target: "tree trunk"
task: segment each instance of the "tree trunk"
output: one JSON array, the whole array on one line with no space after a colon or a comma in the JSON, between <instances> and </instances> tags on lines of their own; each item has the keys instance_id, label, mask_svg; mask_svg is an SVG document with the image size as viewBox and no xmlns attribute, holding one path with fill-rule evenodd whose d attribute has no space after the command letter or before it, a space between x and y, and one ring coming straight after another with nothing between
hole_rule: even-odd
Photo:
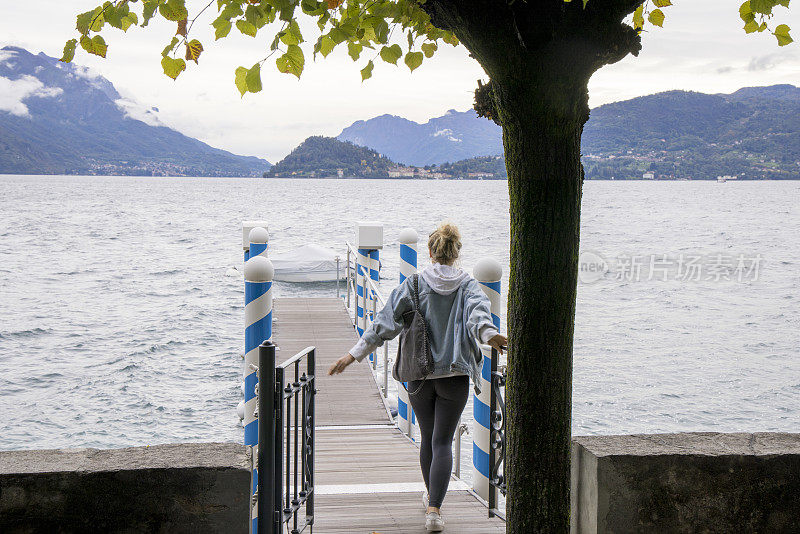
<instances>
[{"instance_id":1,"label":"tree trunk","mask_svg":"<svg viewBox=\"0 0 800 534\"><path fill-rule=\"evenodd\" d=\"M511 230L511 265L508 308L509 342L507 402L507 445L506 462L508 533L565 533L569 532L572 358L579 238L579 221L583 171L580 159L581 132L588 117L587 79L531 64L528 71L535 79L492 79L496 107L502 126L509 187Z\"/></svg>"}]
</instances>

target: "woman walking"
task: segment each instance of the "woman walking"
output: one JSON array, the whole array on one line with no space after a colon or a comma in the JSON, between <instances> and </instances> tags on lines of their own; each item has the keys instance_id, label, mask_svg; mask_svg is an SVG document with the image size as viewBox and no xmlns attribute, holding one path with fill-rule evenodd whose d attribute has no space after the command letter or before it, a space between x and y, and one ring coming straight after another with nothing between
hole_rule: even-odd
<instances>
[{"instance_id":1,"label":"woman walking","mask_svg":"<svg viewBox=\"0 0 800 534\"><path fill-rule=\"evenodd\" d=\"M445 528L440 509L446 493L452 468L452 441L459 419L468 399L470 378L479 393L482 359L479 343L488 344L501 352L507 342L492 323L489 301L476 280L455 265L461 246L460 234L456 226L443 222L429 237L428 246L432 264L418 276L410 277L392 291L386 305L376 316L372 325L363 334L356 345L344 356L335 362L327 372L331 375L341 373L354 361L361 361L385 342L397 336L405 327L403 316L414 309L415 289L418 293L418 305L428 332L428 343L434 364L432 372L423 379L408 382L409 398L421 429L420 465L427 492L423 497L426 513L426 530L437 532Z\"/></svg>"}]
</instances>

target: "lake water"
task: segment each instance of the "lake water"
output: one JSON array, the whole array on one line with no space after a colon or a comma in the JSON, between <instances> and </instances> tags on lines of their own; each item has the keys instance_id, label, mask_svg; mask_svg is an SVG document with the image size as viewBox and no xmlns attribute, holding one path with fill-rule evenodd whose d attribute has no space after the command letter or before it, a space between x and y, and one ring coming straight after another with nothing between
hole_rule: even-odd
<instances>
[{"instance_id":1,"label":"lake water","mask_svg":"<svg viewBox=\"0 0 800 534\"><path fill-rule=\"evenodd\" d=\"M409 225L424 236L445 217L460 225L464 239L462 266L470 270L477 260L489 255L508 265L508 198L505 182L366 180L319 180L2 176L0 180L0 449L107 447L190 441L242 441L242 430L234 410L240 398L243 315L242 279L225 274L241 264L241 219L270 220L271 250L279 253L310 242L342 250L358 219L385 223L384 294L398 277L398 232ZM800 182L589 182L585 184L582 225L582 281L579 286L576 323L573 431L574 435L690 431L798 431L800 422ZM335 296L334 284L275 284L275 296Z\"/></svg>"}]
</instances>

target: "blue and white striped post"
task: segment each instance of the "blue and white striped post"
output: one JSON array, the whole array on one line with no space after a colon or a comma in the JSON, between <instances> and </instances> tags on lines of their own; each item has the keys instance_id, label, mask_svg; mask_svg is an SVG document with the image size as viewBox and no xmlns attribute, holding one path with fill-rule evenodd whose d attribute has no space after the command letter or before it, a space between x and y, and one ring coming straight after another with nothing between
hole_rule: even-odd
<instances>
[{"instance_id":1,"label":"blue and white striped post","mask_svg":"<svg viewBox=\"0 0 800 534\"><path fill-rule=\"evenodd\" d=\"M490 454L496 454L490 445L490 431L491 427L490 410L491 375L491 350L483 349L483 359L480 388L482 393L473 397L474 434L473 443L473 491L487 502L489 496ZM500 330L501 290L502 267L499 262L491 258L485 258L478 262L473 271L474 276L490 300L492 320L495 326Z\"/></svg>"},{"instance_id":2,"label":"blue and white striped post","mask_svg":"<svg viewBox=\"0 0 800 534\"><path fill-rule=\"evenodd\" d=\"M244 382L244 445L251 448L252 472L251 496L250 501L251 519L250 524L251 532L255 533L257 525L257 502L253 499L257 486L256 452L258 443L258 420L254 414L258 403L257 392L258 373L258 347L263 341L272 339L272 282L274 271L271 261L265 257L257 255L247 260L244 267L245 285L245 343ZM258 238L257 230L264 229L254 229L250 234ZM268 417L265 413L262 417Z\"/></svg>"},{"instance_id":3,"label":"blue and white striped post","mask_svg":"<svg viewBox=\"0 0 800 534\"><path fill-rule=\"evenodd\" d=\"M262 227L255 227L250 231L249 238L250 243L249 250L249 255L248 259L258 256L268 257L268 248L269 234L267 229Z\"/></svg>"},{"instance_id":4,"label":"blue and white striped post","mask_svg":"<svg viewBox=\"0 0 800 534\"><path fill-rule=\"evenodd\" d=\"M400 232L398 239L400 244L400 269L399 280L401 284L409 277L417 273L418 265L417 255L418 233L409 227ZM398 387L398 427L407 435L413 437L413 429L415 418L406 387ZM402 386L408 386L404 382Z\"/></svg>"},{"instance_id":5,"label":"blue and white striped post","mask_svg":"<svg viewBox=\"0 0 800 534\"><path fill-rule=\"evenodd\" d=\"M250 232L255 228L263 228L264 230L268 230L268 221L249 220L251 221L242 221L242 240L244 255L244 261L248 260L250 256Z\"/></svg>"},{"instance_id":6,"label":"blue and white striped post","mask_svg":"<svg viewBox=\"0 0 800 534\"><path fill-rule=\"evenodd\" d=\"M356 246L357 250L356 265L356 326L358 334L362 335L368 325L368 321L371 310L371 301L376 298L372 291L366 291L366 283L365 278L369 277L376 286L379 282L379 251L383 246L383 226L378 223L372 223L358 222L356 226ZM374 365L376 355L372 352L369 356L370 363Z\"/></svg>"}]
</instances>

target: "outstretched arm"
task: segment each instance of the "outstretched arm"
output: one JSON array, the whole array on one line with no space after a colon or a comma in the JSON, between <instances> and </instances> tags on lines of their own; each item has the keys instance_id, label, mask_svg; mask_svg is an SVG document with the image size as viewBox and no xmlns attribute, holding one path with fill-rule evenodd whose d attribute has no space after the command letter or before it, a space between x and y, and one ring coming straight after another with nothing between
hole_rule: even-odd
<instances>
[{"instance_id":1,"label":"outstretched arm","mask_svg":"<svg viewBox=\"0 0 800 534\"><path fill-rule=\"evenodd\" d=\"M358 342L349 352L334 363L328 371L329 375L339 374L355 361L361 361L369 354L373 352L385 342L397 336L403 329L403 314L412 309L413 305L411 299L407 281L393 289L385 306L377 314L372 324L362 335Z\"/></svg>"}]
</instances>

